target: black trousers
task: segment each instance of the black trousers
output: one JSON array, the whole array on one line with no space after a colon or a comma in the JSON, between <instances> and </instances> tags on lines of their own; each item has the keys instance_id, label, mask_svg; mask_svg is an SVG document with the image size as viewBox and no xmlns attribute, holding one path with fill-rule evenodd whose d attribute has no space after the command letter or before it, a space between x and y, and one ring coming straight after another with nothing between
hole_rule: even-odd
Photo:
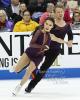
<instances>
[{"instance_id":1,"label":"black trousers","mask_svg":"<svg viewBox=\"0 0 80 100\"><path fill-rule=\"evenodd\" d=\"M60 53L60 49L49 49L45 54L45 60L41 67L40 66L40 70L36 75L34 80L31 80L27 88L28 89L30 90L34 88L43 77L45 74L47 70L53 63L59 54Z\"/></svg>"}]
</instances>

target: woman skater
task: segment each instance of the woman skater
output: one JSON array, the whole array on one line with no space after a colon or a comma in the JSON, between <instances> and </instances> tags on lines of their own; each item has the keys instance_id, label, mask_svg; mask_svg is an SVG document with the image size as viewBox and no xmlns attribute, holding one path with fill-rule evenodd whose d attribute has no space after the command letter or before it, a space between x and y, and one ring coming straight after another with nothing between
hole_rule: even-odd
<instances>
[{"instance_id":1,"label":"woman skater","mask_svg":"<svg viewBox=\"0 0 80 100\"><path fill-rule=\"evenodd\" d=\"M50 39L50 30L53 28L54 24L54 20L51 18L47 18L43 26L41 26L35 31L31 41L30 44L30 45L22 55L20 59L15 67L15 72L19 72L27 65L29 65L25 73L25 74L22 79L19 85L17 85L17 86L13 92L14 95L18 95L17 94L20 90L21 88L29 78L31 74L36 68L40 63L42 60L44 56L44 51L48 50L49 49L49 45L51 40Z\"/></svg>"}]
</instances>

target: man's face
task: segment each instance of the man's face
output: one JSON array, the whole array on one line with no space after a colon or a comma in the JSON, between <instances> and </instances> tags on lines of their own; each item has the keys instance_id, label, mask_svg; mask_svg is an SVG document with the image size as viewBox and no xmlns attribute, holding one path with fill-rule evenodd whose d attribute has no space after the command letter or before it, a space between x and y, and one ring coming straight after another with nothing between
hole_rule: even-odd
<instances>
[{"instance_id":1,"label":"man's face","mask_svg":"<svg viewBox=\"0 0 80 100\"><path fill-rule=\"evenodd\" d=\"M55 11L55 18L62 19L64 16L64 10L61 8L56 8Z\"/></svg>"},{"instance_id":2,"label":"man's face","mask_svg":"<svg viewBox=\"0 0 80 100\"><path fill-rule=\"evenodd\" d=\"M22 12L26 10L27 10L27 8L25 4L20 4L20 9Z\"/></svg>"}]
</instances>

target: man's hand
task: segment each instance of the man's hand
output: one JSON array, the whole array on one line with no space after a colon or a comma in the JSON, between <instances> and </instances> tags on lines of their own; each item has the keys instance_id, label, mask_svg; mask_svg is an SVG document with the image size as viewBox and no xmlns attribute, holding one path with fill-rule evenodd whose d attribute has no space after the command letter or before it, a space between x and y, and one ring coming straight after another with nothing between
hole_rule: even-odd
<instances>
[{"instance_id":1,"label":"man's hand","mask_svg":"<svg viewBox=\"0 0 80 100\"><path fill-rule=\"evenodd\" d=\"M71 40L67 42L67 46L69 47L73 47L72 46L73 41Z\"/></svg>"}]
</instances>

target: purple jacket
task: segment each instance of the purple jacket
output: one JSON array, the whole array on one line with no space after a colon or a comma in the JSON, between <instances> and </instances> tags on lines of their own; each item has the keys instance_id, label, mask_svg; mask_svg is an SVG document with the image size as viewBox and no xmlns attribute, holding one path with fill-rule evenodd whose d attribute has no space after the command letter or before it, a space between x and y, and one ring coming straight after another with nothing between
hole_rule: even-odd
<instances>
[{"instance_id":1,"label":"purple jacket","mask_svg":"<svg viewBox=\"0 0 80 100\"><path fill-rule=\"evenodd\" d=\"M3 28L0 28L0 32L12 32L13 31L14 23L12 20L6 20L6 21Z\"/></svg>"}]
</instances>

